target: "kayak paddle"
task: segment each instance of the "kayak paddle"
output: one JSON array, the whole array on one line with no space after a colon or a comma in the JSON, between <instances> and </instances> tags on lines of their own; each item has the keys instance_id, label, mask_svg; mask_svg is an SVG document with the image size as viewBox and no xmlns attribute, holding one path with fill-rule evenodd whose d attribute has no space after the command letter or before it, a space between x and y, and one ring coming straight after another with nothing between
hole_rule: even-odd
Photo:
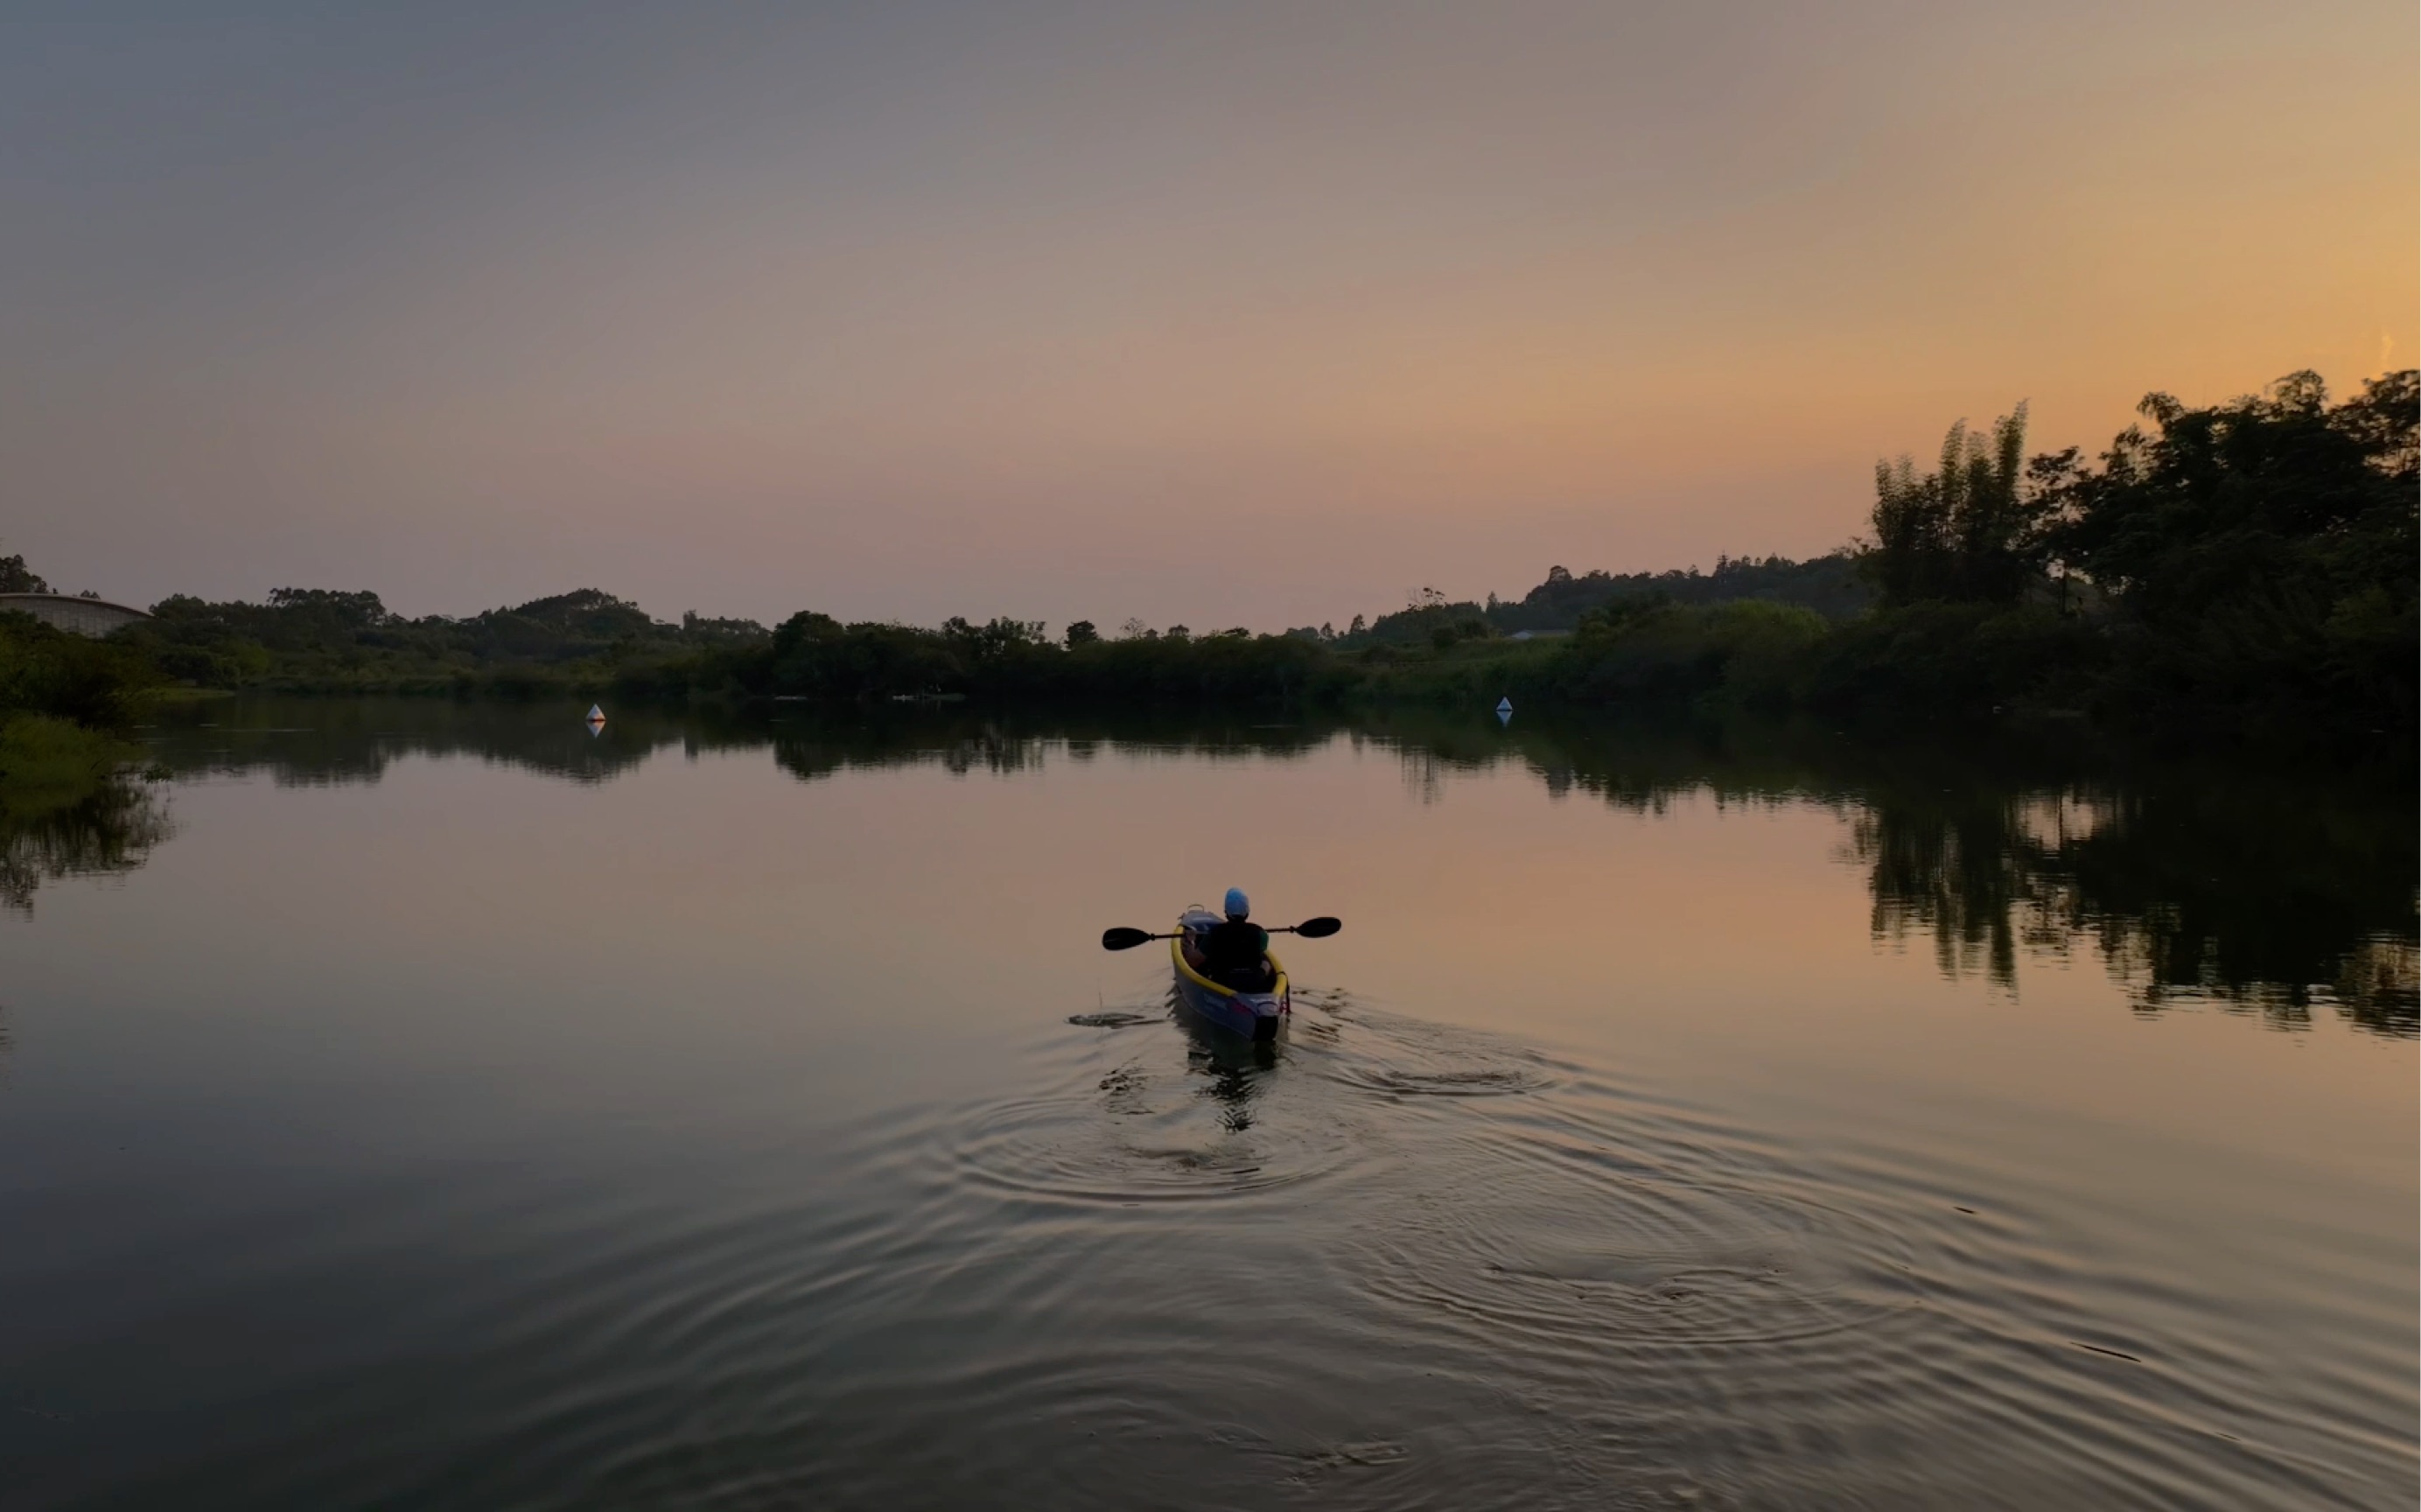
<instances>
[{"instance_id":1,"label":"kayak paddle","mask_svg":"<svg viewBox=\"0 0 2421 1512\"><path fill-rule=\"evenodd\" d=\"M1132 927L1115 927L1104 931L1101 942L1104 949L1114 951L1129 949L1151 941L1176 938L1179 932L1154 933ZM1336 934L1341 928L1341 921L1332 916L1320 916L1292 927L1265 927L1267 933L1294 933L1306 938L1323 938Z\"/></svg>"}]
</instances>

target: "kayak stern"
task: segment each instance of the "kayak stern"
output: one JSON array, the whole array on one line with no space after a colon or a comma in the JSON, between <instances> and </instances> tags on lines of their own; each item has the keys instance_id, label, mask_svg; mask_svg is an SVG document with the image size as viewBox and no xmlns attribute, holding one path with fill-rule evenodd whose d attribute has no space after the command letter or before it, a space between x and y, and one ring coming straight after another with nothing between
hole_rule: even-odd
<instances>
[{"instance_id":1,"label":"kayak stern","mask_svg":"<svg viewBox=\"0 0 2421 1512\"><path fill-rule=\"evenodd\" d=\"M1242 991L1224 986L1195 972L1186 959L1182 933L1170 943L1177 990L1189 1008L1207 1021L1257 1042L1275 1041L1290 1017L1290 994L1287 974L1273 954L1268 957L1274 979L1270 991ZM1195 926L1195 917L1192 913L1180 921L1180 929Z\"/></svg>"}]
</instances>

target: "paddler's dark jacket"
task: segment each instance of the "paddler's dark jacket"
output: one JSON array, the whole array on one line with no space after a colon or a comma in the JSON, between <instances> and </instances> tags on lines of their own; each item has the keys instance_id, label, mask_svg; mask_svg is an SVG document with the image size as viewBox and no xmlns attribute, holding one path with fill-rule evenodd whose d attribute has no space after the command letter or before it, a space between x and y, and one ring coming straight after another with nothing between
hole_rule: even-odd
<instances>
[{"instance_id":1,"label":"paddler's dark jacket","mask_svg":"<svg viewBox=\"0 0 2421 1512\"><path fill-rule=\"evenodd\" d=\"M1260 975L1269 938L1263 929L1246 920L1226 920L1203 930L1199 936L1199 948L1204 960L1204 974L1223 983L1228 983L1230 973Z\"/></svg>"}]
</instances>

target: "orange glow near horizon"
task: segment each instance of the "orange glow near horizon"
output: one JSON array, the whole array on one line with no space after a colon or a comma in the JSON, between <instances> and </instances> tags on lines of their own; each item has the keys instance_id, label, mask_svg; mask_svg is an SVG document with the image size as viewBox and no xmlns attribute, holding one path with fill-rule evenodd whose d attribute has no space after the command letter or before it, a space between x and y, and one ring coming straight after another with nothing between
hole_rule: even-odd
<instances>
[{"instance_id":1,"label":"orange glow near horizon","mask_svg":"<svg viewBox=\"0 0 2421 1512\"><path fill-rule=\"evenodd\" d=\"M10 117L67 110L88 132L38 134L27 170L0 179L0 212L33 229L5 267L19 293L0 434L19 487L0 535L56 581L145 601L171 591L251 596L287 581L376 588L408 612L461 611L594 582L656 611L936 618L947 613L1285 625L1388 609L1411 584L1519 594L1554 562L1627 570L1831 549L1861 528L1871 463L2029 400L2038 445L2102 447L2148 389L2211 403L2309 366L2341 392L2421 352L2415 22L2408 7L2365 4L2289 16L2244 5L1690 12L1538 5L1456 15L1257 10L1088 20L1050 8L988 16L597 24L577 38L488 37L470 23L217 39L27 26ZM1268 542L1251 573L1199 571L1196 542L1227 529Z\"/></svg>"}]
</instances>

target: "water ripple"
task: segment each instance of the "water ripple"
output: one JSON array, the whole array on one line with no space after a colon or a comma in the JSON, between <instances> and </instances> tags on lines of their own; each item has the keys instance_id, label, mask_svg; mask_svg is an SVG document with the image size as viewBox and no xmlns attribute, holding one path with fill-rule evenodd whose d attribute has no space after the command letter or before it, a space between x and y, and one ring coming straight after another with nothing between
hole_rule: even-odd
<instances>
[{"instance_id":1,"label":"water ripple","mask_svg":"<svg viewBox=\"0 0 2421 1512\"><path fill-rule=\"evenodd\" d=\"M1191 1030L1154 1003L1114 1005L1043 1032L1006 1094L976 1104L897 1109L731 1176L728 1190L660 1187L647 1201L573 1192L527 1210L402 1214L466 1237L461 1303L409 1320L428 1407L409 1434L392 1429L392 1392L345 1385L274 1404L285 1440L193 1453L179 1473L236 1504L565 1507L1294 1506L1328 1509L1876 1506L2354 1506L2412 1452L2370 1400L2402 1355L2265 1394L2266 1361L2231 1343L2190 1288L2099 1266L2044 1210L1911 1152L1823 1159L1657 1089L1498 1037L1421 1021L1338 993L1303 994L1290 1043L1257 1049ZM165 1481L132 1488L128 1504L176 1498Z\"/></svg>"},{"instance_id":2,"label":"water ripple","mask_svg":"<svg viewBox=\"0 0 2421 1512\"><path fill-rule=\"evenodd\" d=\"M1044 1094L1003 1099L973 1111L945 1135L952 1166L966 1182L992 1191L1062 1201L1121 1205L1230 1199L1320 1180L1350 1165L1367 1146L1367 1126L1351 1117L1314 1115L1316 1101L1256 1066L1218 1063L1202 1054L1171 1064L1165 1056L1144 1054L1121 1060Z\"/></svg>"}]
</instances>

